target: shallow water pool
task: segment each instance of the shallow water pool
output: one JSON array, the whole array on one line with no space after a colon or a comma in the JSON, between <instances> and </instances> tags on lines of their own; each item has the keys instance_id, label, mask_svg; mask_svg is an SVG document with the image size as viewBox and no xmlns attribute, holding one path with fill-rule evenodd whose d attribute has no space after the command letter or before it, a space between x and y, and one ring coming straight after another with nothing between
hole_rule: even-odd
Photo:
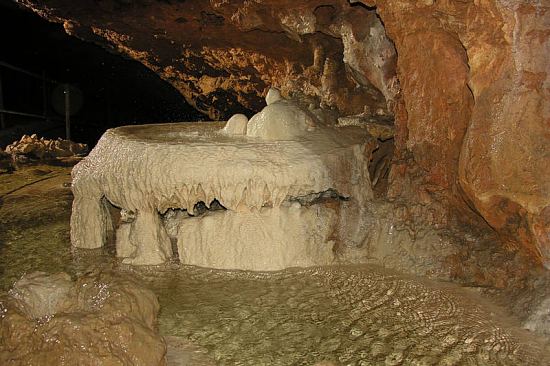
<instances>
[{"instance_id":1,"label":"shallow water pool","mask_svg":"<svg viewBox=\"0 0 550 366\"><path fill-rule=\"evenodd\" d=\"M547 350L539 339L518 327L515 321L470 290L394 274L372 266L327 267L264 273L218 271L180 265L176 262L156 268L133 268L119 264L113 257L112 248L93 251L71 251L69 241L70 191L62 185L69 180L68 171L56 170L46 173L42 169L40 177L52 177L32 183L37 177L30 173L16 172L22 180L22 187L8 194L3 193L0 209L0 290L5 291L24 273L39 270L49 272L65 271L74 276L91 269L110 268L136 276L158 295L161 306L159 325L162 334L187 340L206 352L213 363L223 365L312 365L323 360L343 365L547 365Z\"/></svg>"}]
</instances>

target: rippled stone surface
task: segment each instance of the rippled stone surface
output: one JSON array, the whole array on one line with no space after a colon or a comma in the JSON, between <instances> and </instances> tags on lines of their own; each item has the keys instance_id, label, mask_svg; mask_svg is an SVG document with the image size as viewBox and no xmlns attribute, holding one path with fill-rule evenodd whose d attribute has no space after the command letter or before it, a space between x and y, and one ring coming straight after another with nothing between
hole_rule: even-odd
<instances>
[{"instance_id":1,"label":"rippled stone surface","mask_svg":"<svg viewBox=\"0 0 550 366\"><path fill-rule=\"evenodd\" d=\"M218 364L269 365L312 364L326 359L346 365L437 365L544 365L544 350L530 334L517 328L495 308L465 290L450 286L440 286L385 273L376 267L358 267L331 267L273 273L219 272L189 267L182 268L178 271L146 276L161 298L161 329L163 333L188 338L207 349Z\"/></svg>"}]
</instances>

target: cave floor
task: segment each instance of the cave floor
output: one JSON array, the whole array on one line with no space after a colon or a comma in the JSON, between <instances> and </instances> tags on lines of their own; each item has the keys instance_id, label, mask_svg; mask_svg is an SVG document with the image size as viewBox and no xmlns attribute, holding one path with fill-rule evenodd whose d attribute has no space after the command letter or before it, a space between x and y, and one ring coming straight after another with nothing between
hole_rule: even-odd
<instances>
[{"instance_id":1,"label":"cave floor","mask_svg":"<svg viewBox=\"0 0 550 366\"><path fill-rule=\"evenodd\" d=\"M161 305L159 327L169 346L168 365L238 364L243 365L311 365L325 360L337 365L548 365L548 347L543 340L520 328L518 321L474 291L450 284L445 284L393 273L374 266L356 265L287 270L269 273L255 273L239 271L220 271L180 265L175 261L164 266L144 268L124 266L114 258L114 248L110 246L100 250L71 250L69 238L69 223L72 195L70 191L70 168L43 165L23 168L10 174L0 174L0 293L5 291L24 273L34 271L58 272L64 271L74 276L99 268L132 273L157 294Z\"/></svg>"}]
</instances>

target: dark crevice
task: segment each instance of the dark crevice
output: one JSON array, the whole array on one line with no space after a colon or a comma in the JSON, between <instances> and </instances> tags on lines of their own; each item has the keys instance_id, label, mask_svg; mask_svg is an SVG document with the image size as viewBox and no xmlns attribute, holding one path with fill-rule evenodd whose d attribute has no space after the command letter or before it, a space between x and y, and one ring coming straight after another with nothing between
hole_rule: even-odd
<instances>
[{"instance_id":1,"label":"dark crevice","mask_svg":"<svg viewBox=\"0 0 550 366\"><path fill-rule=\"evenodd\" d=\"M319 5L321 6L317 6L314 10L314 14L316 18L316 20L319 25L325 26L331 24L336 16L336 10L334 6L330 5Z\"/></svg>"},{"instance_id":2,"label":"dark crevice","mask_svg":"<svg viewBox=\"0 0 550 366\"><path fill-rule=\"evenodd\" d=\"M375 196L381 197L386 193L388 185L388 178L394 154L394 140L392 137L391 139L385 140L378 139L378 148L373 152L369 166L369 173L371 182Z\"/></svg>"},{"instance_id":3,"label":"dark crevice","mask_svg":"<svg viewBox=\"0 0 550 366\"><path fill-rule=\"evenodd\" d=\"M306 195L294 197L291 197L287 200L290 202L298 202L302 206L306 207L318 204L324 204L329 202L340 201L347 201L351 198L342 195L337 191L331 188L327 190L322 192L312 193Z\"/></svg>"},{"instance_id":4,"label":"dark crevice","mask_svg":"<svg viewBox=\"0 0 550 366\"><path fill-rule=\"evenodd\" d=\"M376 10L376 6L370 6L363 3L359 1L355 1L357 2L350 3L351 8L352 7L355 7L367 9L367 10L372 11Z\"/></svg>"},{"instance_id":5,"label":"dark crevice","mask_svg":"<svg viewBox=\"0 0 550 366\"><path fill-rule=\"evenodd\" d=\"M228 210L216 199L214 199L210 204L208 207L203 201L200 201L195 204L193 208L192 213L188 211L188 215L194 217L200 216L210 211L215 211Z\"/></svg>"}]
</instances>

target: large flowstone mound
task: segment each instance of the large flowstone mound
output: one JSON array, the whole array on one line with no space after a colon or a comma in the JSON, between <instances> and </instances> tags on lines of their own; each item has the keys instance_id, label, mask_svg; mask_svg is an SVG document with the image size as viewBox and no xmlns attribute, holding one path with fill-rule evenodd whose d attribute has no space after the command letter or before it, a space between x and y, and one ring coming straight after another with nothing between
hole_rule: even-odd
<instances>
[{"instance_id":1,"label":"large flowstone mound","mask_svg":"<svg viewBox=\"0 0 550 366\"><path fill-rule=\"evenodd\" d=\"M98 248L105 244L108 231L113 227L107 204L112 204L122 210L122 222L116 231L117 253L126 264L153 265L163 263L173 257L171 239L177 238L179 257L183 263L220 268L266 270L275 270L288 267L329 264L336 259L337 252L346 246L359 246L365 237L365 229L360 225L361 213L367 200L372 197L368 168L370 154L376 145L364 128L321 125L306 111L288 101L282 100L271 104L248 122L247 134L231 134L233 124L247 124L246 118L233 118L224 129L221 123L193 123L129 126L108 130L90 154L73 169L73 192L75 196L71 221L71 238L74 246L82 248ZM198 207L209 208L214 201L228 211L200 213ZM165 221L170 221L171 235L166 230ZM186 211L185 215L172 214L174 210Z\"/></svg>"}]
</instances>

